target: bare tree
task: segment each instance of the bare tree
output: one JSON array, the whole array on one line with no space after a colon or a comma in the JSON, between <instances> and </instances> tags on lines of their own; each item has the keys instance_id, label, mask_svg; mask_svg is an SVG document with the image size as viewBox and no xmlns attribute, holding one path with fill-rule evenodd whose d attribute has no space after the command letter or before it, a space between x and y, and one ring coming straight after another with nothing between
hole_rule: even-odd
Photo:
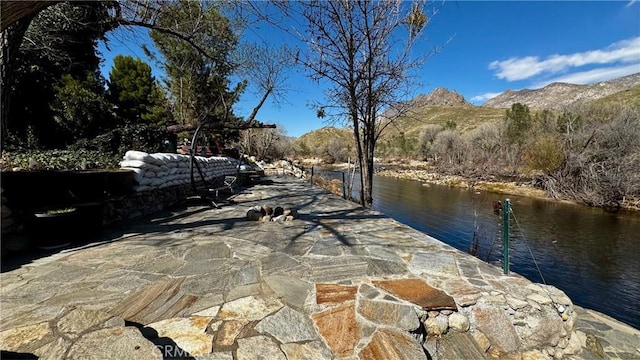
<instances>
[{"instance_id":1,"label":"bare tree","mask_svg":"<svg viewBox=\"0 0 640 360\"><path fill-rule=\"evenodd\" d=\"M443 131L442 127L438 125L434 124L427 124L420 132L418 147L418 153L424 160L428 160L429 156L434 156L436 155L433 150L433 144L436 138L437 134ZM437 157L433 160L437 161Z\"/></svg>"},{"instance_id":2,"label":"bare tree","mask_svg":"<svg viewBox=\"0 0 640 360\"><path fill-rule=\"evenodd\" d=\"M503 131L503 125L500 123L484 123L472 131L468 136L470 144L473 150L469 155L471 159L473 166L483 173L495 174L500 172L502 168L502 158L501 149L503 141L502 137Z\"/></svg>"},{"instance_id":3,"label":"bare tree","mask_svg":"<svg viewBox=\"0 0 640 360\"><path fill-rule=\"evenodd\" d=\"M455 130L445 130L439 133L438 133L433 143L434 151L441 159L446 159L449 166L460 165L463 163L466 151L466 145L464 140L460 134Z\"/></svg>"},{"instance_id":4,"label":"bare tree","mask_svg":"<svg viewBox=\"0 0 640 360\"><path fill-rule=\"evenodd\" d=\"M250 89L252 87L262 95L258 104L253 110L248 119L254 119L259 109L270 95L277 104L285 100L286 86L287 78L287 70L294 65L294 57L293 50L287 46L273 47L268 44L246 43L238 47L233 59L236 64L238 69L237 73L248 81Z\"/></svg>"},{"instance_id":5,"label":"bare tree","mask_svg":"<svg viewBox=\"0 0 640 360\"><path fill-rule=\"evenodd\" d=\"M261 160L272 160L284 158L291 149L291 139L286 136L282 126L275 127L277 128L255 129L248 129L242 133L239 145L244 154L254 155Z\"/></svg>"},{"instance_id":6,"label":"bare tree","mask_svg":"<svg viewBox=\"0 0 640 360\"><path fill-rule=\"evenodd\" d=\"M596 117L594 121L591 113L586 113L585 118L590 120L583 129L577 131L572 139L573 147L566 146L565 161L560 168L544 178L544 186L552 196L572 198L589 205L619 208L627 199L640 199L640 111L631 108L622 110L608 121L604 123Z\"/></svg>"},{"instance_id":7,"label":"bare tree","mask_svg":"<svg viewBox=\"0 0 640 360\"><path fill-rule=\"evenodd\" d=\"M316 81L327 81L329 85L326 95L326 103L318 108L318 115L343 120L351 124L360 166L361 186L360 202L365 206L370 206L372 202L373 162L375 146L382 133L393 121L381 116L383 111L396 104L407 94L411 77L410 71L422 64L428 54L417 56L411 50L418 41L428 19L425 13L425 3L421 1L406 2L398 0L378 1L356 0L300 2L292 5L277 3L292 19L303 20L296 34L300 40L306 44L308 51L300 54L298 60L310 73L311 78Z\"/></svg>"}]
</instances>

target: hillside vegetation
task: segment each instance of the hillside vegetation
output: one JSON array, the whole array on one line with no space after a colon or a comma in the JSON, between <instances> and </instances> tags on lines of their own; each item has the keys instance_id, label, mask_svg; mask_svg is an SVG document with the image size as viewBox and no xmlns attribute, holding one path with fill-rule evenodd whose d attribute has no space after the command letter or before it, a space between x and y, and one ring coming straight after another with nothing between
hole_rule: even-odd
<instances>
[{"instance_id":1,"label":"hillside vegetation","mask_svg":"<svg viewBox=\"0 0 640 360\"><path fill-rule=\"evenodd\" d=\"M594 206L617 207L640 205L640 83L613 94L606 93L594 100L578 101L566 106L553 109L533 109L521 103L512 104L508 109L472 106L420 106L418 103L390 126L378 142L376 156L384 160L401 159L426 161L431 170L441 174L462 176L472 181L477 180L520 179L546 191L549 196L573 200ZM306 134L297 140L298 149L305 148L297 155L321 157L329 162L346 160L346 156L354 156L350 145L351 129L326 128Z\"/></svg>"}]
</instances>

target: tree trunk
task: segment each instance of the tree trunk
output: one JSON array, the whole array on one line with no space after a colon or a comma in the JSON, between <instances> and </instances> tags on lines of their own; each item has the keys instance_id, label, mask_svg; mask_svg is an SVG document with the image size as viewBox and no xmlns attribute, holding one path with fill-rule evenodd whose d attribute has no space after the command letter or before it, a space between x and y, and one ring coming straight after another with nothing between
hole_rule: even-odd
<instances>
[{"instance_id":1,"label":"tree trunk","mask_svg":"<svg viewBox=\"0 0 640 360\"><path fill-rule=\"evenodd\" d=\"M375 131L375 122L368 122L369 126L365 126L365 136L363 137L364 147L363 157L364 165L362 169L363 177L364 200L363 205L369 209L372 205L373 200L372 191L373 186L374 164Z\"/></svg>"},{"instance_id":2,"label":"tree trunk","mask_svg":"<svg viewBox=\"0 0 640 360\"><path fill-rule=\"evenodd\" d=\"M0 85L0 130L1 134L0 145L0 151L4 148L4 144L7 136L8 124L10 112L11 98L12 88L14 84L17 55L25 33L35 15L34 13L21 18L11 26L2 31L1 38L2 51L0 57L0 70L1 74Z\"/></svg>"},{"instance_id":3,"label":"tree trunk","mask_svg":"<svg viewBox=\"0 0 640 360\"><path fill-rule=\"evenodd\" d=\"M363 206L369 208L372 206L372 201L373 169L373 158L366 149L363 153L363 157L361 163L361 178L363 186L362 187L362 196Z\"/></svg>"}]
</instances>

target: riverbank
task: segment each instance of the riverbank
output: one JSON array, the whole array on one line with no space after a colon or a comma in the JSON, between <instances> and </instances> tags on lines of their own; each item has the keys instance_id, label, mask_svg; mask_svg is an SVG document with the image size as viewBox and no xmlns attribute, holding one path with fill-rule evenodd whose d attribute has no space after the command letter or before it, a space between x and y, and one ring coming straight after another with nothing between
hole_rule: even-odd
<instances>
[{"instance_id":1,"label":"riverbank","mask_svg":"<svg viewBox=\"0 0 640 360\"><path fill-rule=\"evenodd\" d=\"M457 175L451 175L438 172L430 166L427 162L414 160L408 160L404 161L379 161L375 163L375 175L390 177L407 180L421 181L426 187L430 184L452 186L471 190L484 191L509 195L516 195L588 206L571 199L551 197L545 190L534 187L532 179L523 179L519 181L490 180L465 177ZM640 211L640 199L626 199L622 202L619 210L634 211ZM341 163L329 165L333 168L345 170L349 168L353 168L353 164Z\"/></svg>"},{"instance_id":2,"label":"riverbank","mask_svg":"<svg viewBox=\"0 0 640 360\"><path fill-rule=\"evenodd\" d=\"M17 265L1 274L0 349L17 353L29 353L52 358L85 359L97 354L104 358L155 358L190 355L197 358L238 359L268 358L273 359L418 359L423 358L598 359L600 350L608 357L624 359L637 357L640 332L611 319L613 326L595 317L582 318L581 310L559 289L534 283L516 274L505 275L498 269L377 212L367 210L303 181L273 175L269 180L237 193L234 204L217 209L189 203L128 225L94 242ZM286 222L263 222L246 220L247 209L266 204L295 205L300 218Z\"/></svg>"}]
</instances>

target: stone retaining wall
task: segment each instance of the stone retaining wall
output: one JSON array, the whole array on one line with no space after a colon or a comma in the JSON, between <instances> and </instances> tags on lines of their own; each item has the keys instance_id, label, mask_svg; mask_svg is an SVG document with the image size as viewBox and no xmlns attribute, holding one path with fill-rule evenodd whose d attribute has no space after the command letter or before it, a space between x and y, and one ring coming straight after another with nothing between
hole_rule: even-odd
<instances>
[{"instance_id":1,"label":"stone retaining wall","mask_svg":"<svg viewBox=\"0 0 640 360\"><path fill-rule=\"evenodd\" d=\"M121 163L121 169L130 171L133 175L134 182L131 188L133 192L104 199L93 199L92 202L102 203L102 224L105 225L154 213L180 203L193 194L190 182L190 167L191 157L187 155L160 153L152 154L136 151L127 151ZM210 181L217 177L237 174L237 160L227 157L208 157L196 156L195 159L206 181ZM7 203L3 189L2 193L2 236L23 232L29 215ZM196 181L201 181L200 174L196 171ZM64 204L69 207L75 204Z\"/></svg>"},{"instance_id":2,"label":"stone retaining wall","mask_svg":"<svg viewBox=\"0 0 640 360\"><path fill-rule=\"evenodd\" d=\"M192 195L192 187L189 185L180 185L157 189L152 189L145 191L136 192L129 195L107 200L103 209L103 224L108 225L119 221L132 219L138 217L152 214L159 211L173 206L185 201L188 197Z\"/></svg>"}]
</instances>

